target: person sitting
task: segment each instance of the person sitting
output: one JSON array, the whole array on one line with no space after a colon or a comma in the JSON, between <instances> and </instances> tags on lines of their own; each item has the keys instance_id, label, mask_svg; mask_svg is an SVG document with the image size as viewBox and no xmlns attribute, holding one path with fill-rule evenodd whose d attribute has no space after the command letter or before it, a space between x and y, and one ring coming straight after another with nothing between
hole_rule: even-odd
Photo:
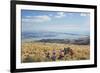
<instances>
[{"instance_id":1,"label":"person sitting","mask_svg":"<svg viewBox=\"0 0 100 73\"><path fill-rule=\"evenodd\" d=\"M69 52L70 47L66 48L64 48L64 55L68 54Z\"/></svg>"},{"instance_id":2,"label":"person sitting","mask_svg":"<svg viewBox=\"0 0 100 73\"><path fill-rule=\"evenodd\" d=\"M62 50L60 49L59 55L58 59L61 60L64 58L64 50Z\"/></svg>"},{"instance_id":3,"label":"person sitting","mask_svg":"<svg viewBox=\"0 0 100 73\"><path fill-rule=\"evenodd\" d=\"M64 55L68 54L72 56L73 55L73 51L69 46L68 48L64 48Z\"/></svg>"},{"instance_id":4,"label":"person sitting","mask_svg":"<svg viewBox=\"0 0 100 73\"><path fill-rule=\"evenodd\" d=\"M47 58L50 59L50 52L47 52L46 55Z\"/></svg>"},{"instance_id":5,"label":"person sitting","mask_svg":"<svg viewBox=\"0 0 100 73\"><path fill-rule=\"evenodd\" d=\"M74 53L72 49L68 50L71 51L69 53L72 57Z\"/></svg>"},{"instance_id":6,"label":"person sitting","mask_svg":"<svg viewBox=\"0 0 100 73\"><path fill-rule=\"evenodd\" d=\"M56 61L56 51L54 50L52 51L52 55L51 59L54 61Z\"/></svg>"}]
</instances>

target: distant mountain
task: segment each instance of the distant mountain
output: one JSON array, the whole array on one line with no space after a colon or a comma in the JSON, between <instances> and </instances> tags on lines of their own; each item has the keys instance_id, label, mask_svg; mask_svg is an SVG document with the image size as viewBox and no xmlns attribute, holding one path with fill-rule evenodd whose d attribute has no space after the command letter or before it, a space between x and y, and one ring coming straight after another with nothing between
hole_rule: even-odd
<instances>
[{"instance_id":1,"label":"distant mountain","mask_svg":"<svg viewBox=\"0 0 100 73\"><path fill-rule=\"evenodd\" d=\"M58 35L58 33L50 32L22 32L22 37L25 38L29 38L33 37L35 38L38 37L36 38L41 37L54 37Z\"/></svg>"},{"instance_id":2,"label":"distant mountain","mask_svg":"<svg viewBox=\"0 0 100 73\"><path fill-rule=\"evenodd\" d=\"M90 44L90 37L88 35L87 37L75 39L70 41L70 43L75 44L83 45L87 45Z\"/></svg>"},{"instance_id":3,"label":"distant mountain","mask_svg":"<svg viewBox=\"0 0 100 73\"><path fill-rule=\"evenodd\" d=\"M86 38L73 39L46 39L38 40L37 42L52 43L61 43L68 44L72 44L85 45L89 45L90 43L90 38L88 37L84 37Z\"/></svg>"},{"instance_id":4,"label":"distant mountain","mask_svg":"<svg viewBox=\"0 0 100 73\"><path fill-rule=\"evenodd\" d=\"M63 39L43 39L36 42L40 42L51 43L66 43L66 44L70 42L70 40L65 39L67 40Z\"/></svg>"}]
</instances>

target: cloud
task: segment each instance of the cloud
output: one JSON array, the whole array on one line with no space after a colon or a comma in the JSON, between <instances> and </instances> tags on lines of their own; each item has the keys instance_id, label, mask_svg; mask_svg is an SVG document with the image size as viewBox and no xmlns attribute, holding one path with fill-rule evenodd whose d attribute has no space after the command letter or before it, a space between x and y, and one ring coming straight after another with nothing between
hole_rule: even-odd
<instances>
[{"instance_id":1,"label":"cloud","mask_svg":"<svg viewBox=\"0 0 100 73\"><path fill-rule=\"evenodd\" d=\"M89 14L85 13L80 13L80 16L87 16Z\"/></svg>"},{"instance_id":2,"label":"cloud","mask_svg":"<svg viewBox=\"0 0 100 73\"><path fill-rule=\"evenodd\" d=\"M26 22L30 23L37 22L43 22L50 21L52 19L48 16L46 15L43 15L39 16L27 16L22 18L22 22Z\"/></svg>"},{"instance_id":3,"label":"cloud","mask_svg":"<svg viewBox=\"0 0 100 73\"><path fill-rule=\"evenodd\" d=\"M54 14L49 14L50 17L54 16L52 15Z\"/></svg>"},{"instance_id":4,"label":"cloud","mask_svg":"<svg viewBox=\"0 0 100 73\"><path fill-rule=\"evenodd\" d=\"M56 25L48 25L44 26L44 30L52 31L57 32L75 32L73 31L77 32L81 32L82 31L83 32L84 31L88 32L90 29L90 27L86 24L79 25L75 24L58 24ZM84 29L81 28L86 28Z\"/></svg>"},{"instance_id":5,"label":"cloud","mask_svg":"<svg viewBox=\"0 0 100 73\"><path fill-rule=\"evenodd\" d=\"M63 12L58 12L56 16L54 17L59 18L61 18L65 16L65 13Z\"/></svg>"}]
</instances>

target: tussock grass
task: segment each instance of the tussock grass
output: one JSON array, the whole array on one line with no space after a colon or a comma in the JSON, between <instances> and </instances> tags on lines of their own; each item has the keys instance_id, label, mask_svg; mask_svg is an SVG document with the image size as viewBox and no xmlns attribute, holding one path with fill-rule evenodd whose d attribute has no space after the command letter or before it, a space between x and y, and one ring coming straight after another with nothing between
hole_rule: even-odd
<instances>
[{"instance_id":1,"label":"tussock grass","mask_svg":"<svg viewBox=\"0 0 100 73\"><path fill-rule=\"evenodd\" d=\"M55 57L56 55L55 61L63 61L78 60L86 60L90 58L90 46L88 45L81 45L67 44L54 43L50 43L36 42L22 42L22 45L21 50L22 48L21 55L21 59L22 63L35 62L44 62L53 61L51 57L53 56L53 50L57 51L56 52ZM60 59L59 60L60 50L64 50L62 49L69 47L72 49L73 53L73 55L69 55L71 54L69 53L65 55L64 54L63 52L60 54L64 56ZM50 58L47 57L47 53L49 53L49 56Z\"/></svg>"}]
</instances>

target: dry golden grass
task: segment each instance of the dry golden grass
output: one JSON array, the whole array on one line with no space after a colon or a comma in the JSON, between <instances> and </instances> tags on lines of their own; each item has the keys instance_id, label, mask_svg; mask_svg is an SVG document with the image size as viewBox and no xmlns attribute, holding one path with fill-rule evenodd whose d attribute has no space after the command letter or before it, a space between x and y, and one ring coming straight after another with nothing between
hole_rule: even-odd
<instances>
[{"instance_id":1,"label":"dry golden grass","mask_svg":"<svg viewBox=\"0 0 100 73\"><path fill-rule=\"evenodd\" d=\"M21 58L23 63L28 62L41 62L54 61L50 58L48 58L47 59L46 54L48 51L50 53L50 57L52 57L52 52L55 48L56 52L56 55L55 53L56 57L56 61L60 61L63 60L67 61L72 60L86 60L90 58L90 46L88 45L79 45L67 44L53 43L49 43L35 42L25 42L23 43L22 44L22 48L21 46L22 49L21 54ZM68 54L64 55L64 57L63 58L59 60L58 58L60 54L60 50L62 49L62 51L65 47L66 48L69 47L72 49L73 53L73 55Z\"/></svg>"}]
</instances>

